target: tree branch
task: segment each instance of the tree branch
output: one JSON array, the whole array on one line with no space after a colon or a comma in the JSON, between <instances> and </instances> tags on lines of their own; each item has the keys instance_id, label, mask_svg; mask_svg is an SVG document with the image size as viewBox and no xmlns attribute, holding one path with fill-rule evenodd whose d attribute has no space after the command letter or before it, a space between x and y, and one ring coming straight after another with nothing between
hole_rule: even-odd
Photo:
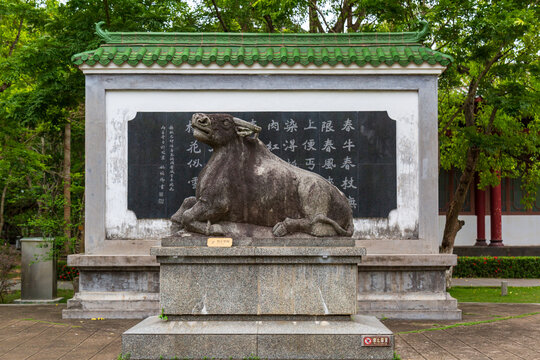
<instances>
[{"instance_id":1,"label":"tree branch","mask_svg":"<svg viewBox=\"0 0 540 360\"><path fill-rule=\"evenodd\" d=\"M13 51L15 48L18 42L19 41L23 23L23 18L20 18L18 29L16 37L10 46L9 50L8 57L12 55Z\"/></svg>"},{"instance_id":2,"label":"tree branch","mask_svg":"<svg viewBox=\"0 0 540 360\"><path fill-rule=\"evenodd\" d=\"M325 18L323 13L322 12L319 8L314 1L310 1L311 5L315 9L317 13L319 13L327 29L326 33L331 31L331 29ZM318 19L318 16L315 17ZM324 32L323 30L322 32Z\"/></svg>"},{"instance_id":3,"label":"tree branch","mask_svg":"<svg viewBox=\"0 0 540 360\"><path fill-rule=\"evenodd\" d=\"M263 15L263 19L264 19L267 25L268 29L269 32L271 33L275 32L275 29L273 25L272 20L270 16L271 15Z\"/></svg>"},{"instance_id":4,"label":"tree branch","mask_svg":"<svg viewBox=\"0 0 540 360\"><path fill-rule=\"evenodd\" d=\"M224 32L229 32L229 31L223 19L215 1L216 0L211 0L216 13L216 15L222 27Z\"/></svg>"},{"instance_id":5,"label":"tree branch","mask_svg":"<svg viewBox=\"0 0 540 360\"><path fill-rule=\"evenodd\" d=\"M498 109L497 107L494 107L491 112L487 128L485 133L487 134L491 134L492 130L493 123Z\"/></svg>"}]
</instances>

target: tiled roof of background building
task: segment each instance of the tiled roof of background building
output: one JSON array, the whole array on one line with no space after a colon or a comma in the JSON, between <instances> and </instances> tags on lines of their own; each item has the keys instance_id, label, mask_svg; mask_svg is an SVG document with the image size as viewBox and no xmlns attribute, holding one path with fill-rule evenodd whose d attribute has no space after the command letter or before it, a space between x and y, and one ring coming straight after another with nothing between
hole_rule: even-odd
<instances>
[{"instance_id":1,"label":"tiled roof of background building","mask_svg":"<svg viewBox=\"0 0 540 360\"><path fill-rule=\"evenodd\" d=\"M361 66L368 64L373 66L398 64L406 66L412 63L419 65L425 63L433 65L438 64L445 66L450 64L452 60L450 56L427 48L420 43L428 32L427 23L423 22L424 28L419 32L384 33L303 34L295 33L167 33L109 32L101 29L101 23L96 24L96 33L107 42L96 49L73 55L72 60L76 65L86 64L92 66L96 64L107 65L111 63L118 65L126 63L135 66L141 63L149 67L155 63L163 67L170 63L177 66L185 63L193 65L198 64L208 65L214 63L218 65L259 64L264 66L270 63L278 66L284 64L291 66L297 64L307 65L312 64L319 66L324 64L333 65L340 64L347 65L354 64Z\"/></svg>"}]
</instances>

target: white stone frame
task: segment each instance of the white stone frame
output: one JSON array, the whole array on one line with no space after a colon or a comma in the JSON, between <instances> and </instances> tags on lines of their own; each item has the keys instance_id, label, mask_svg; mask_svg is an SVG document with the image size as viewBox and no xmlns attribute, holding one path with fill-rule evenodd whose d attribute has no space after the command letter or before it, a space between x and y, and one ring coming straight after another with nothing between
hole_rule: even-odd
<instances>
[{"instance_id":1,"label":"white stone frame","mask_svg":"<svg viewBox=\"0 0 540 360\"><path fill-rule=\"evenodd\" d=\"M134 213L127 209L127 122L135 117L137 112L174 112L191 111L195 112L286 111L386 111L391 119L396 120L396 143L397 209L392 210L387 218L355 218L355 238L361 239L402 238L415 238L418 233L419 204L418 127L418 93L414 91L359 91L307 90L211 91L110 91L106 93L106 150L107 154L106 195L106 239L155 239L170 235L170 221L161 219L137 219Z\"/></svg>"},{"instance_id":2,"label":"white stone frame","mask_svg":"<svg viewBox=\"0 0 540 360\"><path fill-rule=\"evenodd\" d=\"M214 90L225 91L295 90L362 91L413 91L418 93L418 167L419 178L418 235L416 239L391 239L385 238L358 240L357 246L366 247L369 254L438 254L438 170L437 111L437 78L443 68L439 67L432 67L432 73L415 73L417 69L406 67L401 74L386 72L385 68L380 69L371 69L369 73L363 74L333 75L330 70L320 71L311 69L302 74L286 74L286 69L280 69L276 75L257 74L256 71L246 70L244 74L208 74L169 74L158 69L149 69L139 74L119 73L113 68L90 70L84 66L80 66L86 75L86 168L85 249L87 254L98 254L122 248L128 253L135 249L141 253L147 253L147 249L156 241L132 240L106 240L105 212L106 196L106 93L112 91L184 91Z\"/></svg>"}]
</instances>

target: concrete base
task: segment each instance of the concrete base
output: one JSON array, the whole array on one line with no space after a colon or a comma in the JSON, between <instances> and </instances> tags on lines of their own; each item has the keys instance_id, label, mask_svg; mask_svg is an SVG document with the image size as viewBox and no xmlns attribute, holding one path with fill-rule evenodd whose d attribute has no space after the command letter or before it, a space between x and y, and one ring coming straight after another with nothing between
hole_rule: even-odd
<instances>
[{"instance_id":1,"label":"concrete base","mask_svg":"<svg viewBox=\"0 0 540 360\"><path fill-rule=\"evenodd\" d=\"M79 290L72 299L68 300L67 307L63 312L63 318L74 318L87 319L97 317L125 319L143 319L149 316L159 314L159 267L154 256L149 255L150 246L156 245L156 241L106 240L100 251L90 254L80 254L68 256L68 265L79 268Z\"/></svg>"},{"instance_id":2,"label":"concrete base","mask_svg":"<svg viewBox=\"0 0 540 360\"><path fill-rule=\"evenodd\" d=\"M78 292L72 299L68 300L67 308L62 313L62 317L66 319L85 319L98 317L102 317L108 319L139 319L154 315L159 313L159 293L110 292Z\"/></svg>"},{"instance_id":3,"label":"concrete base","mask_svg":"<svg viewBox=\"0 0 540 360\"><path fill-rule=\"evenodd\" d=\"M195 359L207 358L216 359L244 359L254 355L264 359L393 359L394 337L391 331L373 316L352 316L353 321L181 321L164 321L153 315L125 332L122 337L122 351L124 355L129 354L131 360L170 359L175 358L182 359L186 358ZM372 335L388 337L388 346L364 346L364 337Z\"/></svg>"},{"instance_id":4,"label":"concrete base","mask_svg":"<svg viewBox=\"0 0 540 360\"><path fill-rule=\"evenodd\" d=\"M15 305L16 304L51 304L60 302L63 298L64 297L56 297L58 298L48 299L18 299L14 300Z\"/></svg>"},{"instance_id":5,"label":"concrete base","mask_svg":"<svg viewBox=\"0 0 540 360\"><path fill-rule=\"evenodd\" d=\"M449 320L460 320L462 315L457 306L457 300L451 297L446 291L445 270L456 263L456 256L439 254L425 255L407 255L367 255L359 265L358 284L358 300L357 311L362 314L394 319Z\"/></svg>"}]
</instances>

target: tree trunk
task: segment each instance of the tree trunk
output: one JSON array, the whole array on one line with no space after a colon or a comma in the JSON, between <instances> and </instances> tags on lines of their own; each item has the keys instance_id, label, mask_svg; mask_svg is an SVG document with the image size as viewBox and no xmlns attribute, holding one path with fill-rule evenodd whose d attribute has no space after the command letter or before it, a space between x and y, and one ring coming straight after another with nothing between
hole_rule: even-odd
<instances>
[{"instance_id":1,"label":"tree trunk","mask_svg":"<svg viewBox=\"0 0 540 360\"><path fill-rule=\"evenodd\" d=\"M105 13L106 19L106 23L107 27L110 27L110 16L108 0L104 0L103 2Z\"/></svg>"},{"instance_id":2,"label":"tree trunk","mask_svg":"<svg viewBox=\"0 0 540 360\"><path fill-rule=\"evenodd\" d=\"M312 33L317 33L318 25L318 21L316 7L316 0L311 0L309 3L309 32Z\"/></svg>"},{"instance_id":3,"label":"tree trunk","mask_svg":"<svg viewBox=\"0 0 540 360\"><path fill-rule=\"evenodd\" d=\"M464 203L473 179L479 154L479 150L475 147L468 148L467 155L466 166L460 178L459 183L446 215L446 220L440 253L452 254L456 235L465 223L463 221L458 219L459 213Z\"/></svg>"},{"instance_id":4,"label":"tree trunk","mask_svg":"<svg viewBox=\"0 0 540 360\"><path fill-rule=\"evenodd\" d=\"M5 221L4 215L5 209L5 201L7 193L8 186L9 184L8 180L10 175L11 175L11 170L6 179L6 182L2 191L2 194L0 200L0 239L3 229L3 228Z\"/></svg>"},{"instance_id":5,"label":"tree trunk","mask_svg":"<svg viewBox=\"0 0 540 360\"><path fill-rule=\"evenodd\" d=\"M458 232L464 226L464 221L458 219L459 212L462 208L464 203L473 179L479 155L479 151L476 147L468 149L466 166L460 178L459 183L446 215L446 220L440 252L440 253L451 254L453 253L455 238ZM450 288L451 286L453 267L451 267L445 272L446 288Z\"/></svg>"},{"instance_id":6,"label":"tree trunk","mask_svg":"<svg viewBox=\"0 0 540 360\"><path fill-rule=\"evenodd\" d=\"M63 175L64 205L64 235L66 239L65 247L66 255L70 253L71 225L71 154L71 125L69 121L65 123L64 142L64 154Z\"/></svg>"}]
</instances>

